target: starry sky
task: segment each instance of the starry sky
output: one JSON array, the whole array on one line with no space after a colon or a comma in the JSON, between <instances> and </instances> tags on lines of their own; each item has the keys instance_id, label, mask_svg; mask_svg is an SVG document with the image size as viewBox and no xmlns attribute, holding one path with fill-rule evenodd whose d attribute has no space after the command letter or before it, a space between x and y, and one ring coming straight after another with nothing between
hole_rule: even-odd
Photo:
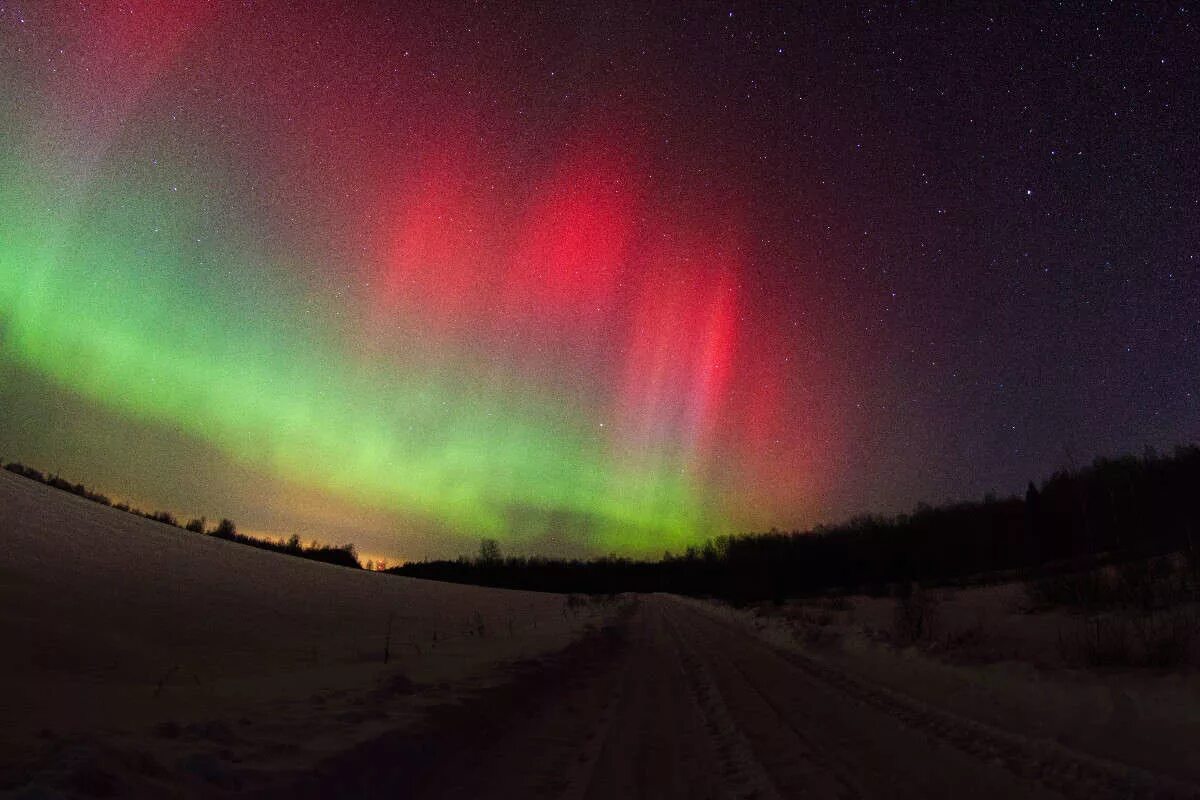
<instances>
[{"instance_id":1,"label":"starry sky","mask_svg":"<svg viewBox=\"0 0 1200 800\"><path fill-rule=\"evenodd\" d=\"M249 532L355 542L365 554L400 559L457 555L488 535L515 553L660 555L718 534L811 525L1022 488L1027 480L1104 455L1200 441L1200 34L1194 4L1031 4L1021 12L931 5L667 4L648 9L591 4L182 2L0 2L0 456L57 472L144 507L235 518Z\"/></svg>"}]
</instances>

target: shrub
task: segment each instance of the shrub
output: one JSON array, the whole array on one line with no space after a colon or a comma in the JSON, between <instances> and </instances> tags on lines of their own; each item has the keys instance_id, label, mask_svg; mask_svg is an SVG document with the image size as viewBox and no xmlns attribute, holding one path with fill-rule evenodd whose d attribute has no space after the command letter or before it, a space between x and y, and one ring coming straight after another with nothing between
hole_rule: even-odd
<instances>
[{"instance_id":1,"label":"shrub","mask_svg":"<svg viewBox=\"0 0 1200 800\"><path fill-rule=\"evenodd\" d=\"M1187 663L1198 628L1196 616L1187 608L1175 608L1164 611L1153 611L1134 617L1132 622L1140 652L1141 662L1147 666L1156 667L1173 667Z\"/></svg>"},{"instance_id":2,"label":"shrub","mask_svg":"<svg viewBox=\"0 0 1200 800\"><path fill-rule=\"evenodd\" d=\"M358 559L355 547L351 544L339 546L321 545L314 543L297 554L309 559L352 568L361 569L361 564ZM246 539L246 543L254 543L258 540Z\"/></svg>"},{"instance_id":3,"label":"shrub","mask_svg":"<svg viewBox=\"0 0 1200 800\"><path fill-rule=\"evenodd\" d=\"M853 606L849 598L843 594L838 594L827 597L822 603L822 607L831 611L840 612L852 610Z\"/></svg>"},{"instance_id":4,"label":"shrub","mask_svg":"<svg viewBox=\"0 0 1200 800\"><path fill-rule=\"evenodd\" d=\"M1188 664L1200 625L1194 613L1186 607L1165 610L1110 612L1085 616L1073 629L1064 634L1060 631L1059 642L1063 657L1068 661L1099 667L1148 667L1167 668Z\"/></svg>"},{"instance_id":5,"label":"shrub","mask_svg":"<svg viewBox=\"0 0 1200 800\"><path fill-rule=\"evenodd\" d=\"M5 465L6 470L30 479L45 483L46 479L45 475L41 472L35 469L25 466L19 462L11 462Z\"/></svg>"},{"instance_id":6,"label":"shrub","mask_svg":"<svg viewBox=\"0 0 1200 800\"><path fill-rule=\"evenodd\" d=\"M932 639L935 632L937 616L941 598L934 593L924 589L915 583L901 583L896 587L893 634L893 640L898 644L911 644Z\"/></svg>"},{"instance_id":7,"label":"shrub","mask_svg":"<svg viewBox=\"0 0 1200 800\"><path fill-rule=\"evenodd\" d=\"M1118 603L1148 611L1156 607L1159 585L1165 577L1160 570L1155 570L1148 559L1138 559L1119 565L1116 569L1114 588Z\"/></svg>"},{"instance_id":8,"label":"shrub","mask_svg":"<svg viewBox=\"0 0 1200 800\"><path fill-rule=\"evenodd\" d=\"M1129 622L1112 614L1097 614L1086 617L1074 631L1064 636L1060 632L1060 649L1067 660L1080 661L1090 666L1128 666L1135 663L1135 652Z\"/></svg>"},{"instance_id":9,"label":"shrub","mask_svg":"<svg viewBox=\"0 0 1200 800\"><path fill-rule=\"evenodd\" d=\"M1094 570L1063 574L1029 580L1025 584L1025 593L1034 609L1063 606L1093 609L1114 605L1121 599L1121 594L1102 572Z\"/></svg>"},{"instance_id":10,"label":"shrub","mask_svg":"<svg viewBox=\"0 0 1200 800\"><path fill-rule=\"evenodd\" d=\"M497 565L502 562L502 558L500 546L497 540L489 538L481 540L479 551L478 563L485 565Z\"/></svg>"}]
</instances>

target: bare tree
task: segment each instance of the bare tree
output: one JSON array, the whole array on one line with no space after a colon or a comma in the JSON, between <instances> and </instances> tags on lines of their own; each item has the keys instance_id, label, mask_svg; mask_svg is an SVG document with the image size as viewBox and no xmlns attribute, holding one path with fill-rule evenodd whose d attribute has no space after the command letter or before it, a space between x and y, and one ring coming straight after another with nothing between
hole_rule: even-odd
<instances>
[{"instance_id":1,"label":"bare tree","mask_svg":"<svg viewBox=\"0 0 1200 800\"><path fill-rule=\"evenodd\" d=\"M495 564L501 562L501 552L499 544L497 540L489 538L484 538L480 544L478 561L483 564Z\"/></svg>"}]
</instances>

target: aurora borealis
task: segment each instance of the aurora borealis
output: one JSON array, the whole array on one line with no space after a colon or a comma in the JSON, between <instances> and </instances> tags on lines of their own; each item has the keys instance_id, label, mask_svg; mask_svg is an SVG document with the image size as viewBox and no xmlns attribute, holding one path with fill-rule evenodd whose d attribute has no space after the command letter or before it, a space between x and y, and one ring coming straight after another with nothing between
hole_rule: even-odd
<instances>
[{"instance_id":1,"label":"aurora borealis","mask_svg":"<svg viewBox=\"0 0 1200 800\"><path fill-rule=\"evenodd\" d=\"M999 343L980 317L1013 303L984 265L1015 248L1068 275L1058 293L1092 292L1096 282L1067 264L1071 238L984 230L997 215L979 205L949 217L976 221L939 234L946 205L986 203L988 196L933 201L901 186L899 164L919 161L923 132L896 131L883 100L822 48L819 23L705 7L679 20L612 12L454 6L104 2L0 5L0 367L9 419L1 454L69 473L114 494L189 513L234 514L250 530L356 539L366 551L398 557L463 553L483 534L518 552L661 554L725 532L813 523L849 513L993 487L1054 463L1064 444L1041 433L1069 427L1082 452L1187 438L1197 398L1165 365L1146 383L1167 409L1151 426L1117 425L1145 400L1114 393L1078 425L1069 400L1109 364L1085 358L1046 420L1032 420L1050 387L1031 386L1031 363L1062 363L1063 348L1097 340L1085 319L1031 362L1012 363L1042 314L1037 300L1000 326L1019 332ZM1084 190L1013 167L1012 201ZM725 44L670 43L663 32L676 23L729 39ZM893 136L892 152L864 165L859 131ZM1021 444L999 440L1015 419L1045 428ZM826 79L810 91L783 69L807 70ZM993 397L995 385L1025 386L1018 401ZM868 38L856 18L833 23ZM1168 338L1197 325L1180 316ZM1195 261L1177 270L1192 289ZM1120 247L1089 257L1120 262ZM139 449L167 462L149 467Z\"/></svg>"},{"instance_id":2,"label":"aurora borealis","mask_svg":"<svg viewBox=\"0 0 1200 800\"><path fill-rule=\"evenodd\" d=\"M66 27L47 36L68 46L30 58L6 121L17 134L3 153L1 289L5 357L119 416L173 429L272 476L358 504L429 520L463 536L494 535L511 544L557 532L607 552L676 548L749 521L737 498L762 477L756 451L738 445L745 435L774 440L787 435L775 396L732 391L734 380L765 389L771 378L740 350L762 350L743 329L737 227L680 218L649 191L634 148L602 124L551 141L547 158L508 153L489 127L445 97L413 120L403 79L370 97L371 79L397 70L393 58L365 67L348 86L328 87L348 77L321 63L288 64L303 48L281 41L275 58L221 60L240 14L213 7L109 4L88 12L23 23ZM222 142L213 132L228 125L240 128Z\"/></svg>"}]
</instances>

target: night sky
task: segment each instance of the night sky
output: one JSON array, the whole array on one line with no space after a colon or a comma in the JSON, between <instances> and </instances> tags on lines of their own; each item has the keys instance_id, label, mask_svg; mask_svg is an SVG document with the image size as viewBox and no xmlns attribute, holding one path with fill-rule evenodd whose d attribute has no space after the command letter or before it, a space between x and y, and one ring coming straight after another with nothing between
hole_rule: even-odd
<instances>
[{"instance_id":1,"label":"night sky","mask_svg":"<svg viewBox=\"0 0 1200 800\"><path fill-rule=\"evenodd\" d=\"M835 522L853 515L1021 490L1027 481L1099 456L1200 441L1200 24L1193 4L1037 4L1018 15L915 3L814 8L728 4L650 8L517 4L0 2L0 457L55 471L148 509L232 517L248 532L356 542L364 553L396 559L457 555L492 535L511 553L659 555L719 534Z\"/></svg>"}]
</instances>

